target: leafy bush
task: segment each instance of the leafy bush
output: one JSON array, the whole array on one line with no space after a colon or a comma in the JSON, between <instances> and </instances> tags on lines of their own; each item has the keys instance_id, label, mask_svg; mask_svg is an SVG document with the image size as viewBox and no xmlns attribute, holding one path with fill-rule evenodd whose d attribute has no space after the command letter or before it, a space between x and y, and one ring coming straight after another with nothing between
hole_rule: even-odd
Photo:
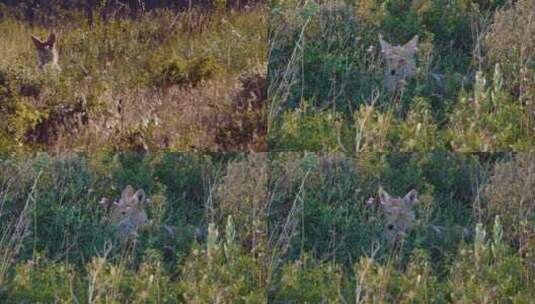
<instances>
[{"instance_id":1,"label":"leafy bush","mask_svg":"<svg viewBox=\"0 0 535 304\"><path fill-rule=\"evenodd\" d=\"M333 116L332 113L309 113L298 110L294 110L283 113L282 121L282 125L274 131L270 133L271 150L276 151L301 151L305 150L312 151L324 150L331 151L336 150L338 144L336 140L337 136L336 130L334 127L337 117Z\"/></svg>"},{"instance_id":2,"label":"leafy bush","mask_svg":"<svg viewBox=\"0 0 535 304\"><path fill-rule=\"evenodd\" d=\"M411 256L409 264L404 272L398 270L391 264L382 265L378 263L372 258L363 258L353 266L356 279L356 292L355 296L358 301L364 303L392 302L403 303L438 303L443 302L448 290L442 285L434 275L432 269L425 252L419 251L415 251Z\"/></svg>"},{"instance_id":3,"label":"leafy bush","mask_svg":"<svg viewBox=\"0 0 535 304\"><path fill-rule=\"evenodd\" d=\"M202 57L187 61L180 59L176 59L170 60L162 64L159 70L152 76L154 85L162 87L174 85L188 85L195 86L203 81L212 77L220 68L213 57Z\"/></svg>"},{"instance_id":4,"label":"leafy bush","mask_svg":"<svg viewBox=\"0 0 535 304\"><path fill-rule=\"evenodd\" d=\"M220 68L214 57L201 57L196 59L191 63L190 72L188 78L193 85L196 85L201 82L212 77L217 73Z\"/></svg>"},{"instance_id":5,"label":"leafy bush","mask_svg":"<svg viewBox=\"0 0 535 304\"><path fill-rule=\"evenodd\" d=\"M160 86L164 86L175 85L186 83L188 79L188 75L186 65L183 60L175 59L176 60L171 60L163 64L161 68L155 76L153 76L153 81L156 85Z\"/></svg>"},{"instance_id":6,"label":"leafy bush","mask_svg":"<svg viewBox=\"0 0 535 304\"><path fill-rule=\"evenodd\" d=\"M521 273L525 266L523 259L519 256L512 254L510 249L502 238L503 228L497 216L493 226L492 240L487 239L486 232L481 223L476 226L473 245L461 248L458 256L452 267L452 275L451 282L453 291L451 295L453 301L469 302L492 301L498 302L505 301L522 302L527 301L533 296L531 290L526 288L530 283Z\"/></svg>"},{"instance_id":7,"label":"leafy bush","mask_svg":"<svg viewBox=\"0 0 535 304\"><path fill-rule=\"evenodd\" d=\"M6 141L11 137L15 143L23 143L27 132L31 130L40 122L47 117L47 111L34 105L31 101L31 97L37 97L42 89L42 85L39 80L31 76L28 71L24 70L23 67L2 67L0 71L0 120L2 121L0 129L0 141ZM7 145L2 146L7 147Z\"/></svg>"},{"instance_id":8,"label":"leafy bush","mask_svg":"<svg viewBox=\"0 0 535 304\"><path fill-rule=\"evenodd\" d=\"M66 303L73 302L74 299L81 299L86 295L82 293L84 283L76 272L73 266L66 263L54 263L42 257L37 257L36 259L17 265L12 284L10 287L10 295L6 300L11 303L30 302L62 302Z\"/></svg>"},{"instance_id":9,"label":"leafy bush","mask_svg":"<svg viewBox=\"0 0 535 304\"><path fill-rule=\"evenodd\" d=\"M220 240L218 230L213 223L209 225L206 246L205 248L194 247L191 254L186 260L182 279L179 285L183 291L182 298L187 302L209 302L214 300L225 302L250 303L265 303L265 286L263 276L263 265L260 259L249 253L245 252L239 244L235 242L236 231L231 217L228 217L225 232L224 240Z\"/></svg>"},{"instance_id":10,"label":"leafy bush","mask_svg":"<svg viewBox=\"0 0 535 304\"><path fill-rule=\"evenodd\" d=\"M276 293L271 295L269 301L273 303L283 303L294 302L307 303L315 303L336 302L339 297L339 293L341 289L343 274L338 264L334 266L327 263L318 263L304 255L300 260L285 265L281 271L281 277L277 279L276 285L280 288Z\"/></svg>"},{"instance_id":11,"label":"leafy bush","mask_svg":"<svg viewBox=\"0 0 535 304\"><path fill-rule=\"evenodd\" d=\"M480 71L476 75L473 96L461 96L460 101L453 110L451 114L448 136L451 147L456 150L465 151L479 151L506 150L523 151L533 145L533 138L525 127L530 125L528 109L512 99L501 87L502 80L501 71L497 64L494 74L492 87L487 88L485 76Z\"/></svg>"},{"instance_id":12,"label":"leafy bush","mask_svg":"<svg viewBox=\"0 0 535 304\"><path fill-rule=\"evenodd\" d=\"M507 5L503 2L425 0L421 1L366 1L299 2L295 1L275 2L273 10L269 59L270 94L272 102L269 118L271 147L278 151L306 150L353 153L364 151L428 151L438 149L467 152L486 151L530 151L532 147L532 106L529 102L531 61L530 39L533 26L528 20L533 10L526 1ZM412 77L405 79L405 87L392 91L384 87L385 61L378 39L380 35L397 50L417 34L419 41L415 60L417 69ZM492 75L494 81L489 89L484 78Z\"/></svg>"}]
</instances>

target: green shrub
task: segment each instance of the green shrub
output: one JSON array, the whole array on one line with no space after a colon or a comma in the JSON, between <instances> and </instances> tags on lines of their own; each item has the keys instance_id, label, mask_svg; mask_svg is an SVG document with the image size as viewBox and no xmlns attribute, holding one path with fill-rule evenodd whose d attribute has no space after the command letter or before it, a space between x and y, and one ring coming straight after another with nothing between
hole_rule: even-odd
<instances>
[{"instance_id":1,"label":"green shrub","mask_svg":"<svg viewBox=\"0 0 535 304\"><path fill-rule=\"evenodd\" d=\"M412 104L408 114L405 120L400 122L398 128L398 132L399 140L395 141L400 143L400 146L396 150L408 152L420 152L433 151L443 146L438 128L434 121L431 108L428 102L422 98L415 98Z\"/></svg>"},{"instance_id":2,"label":"green shrub","mask_svg":"<svg viewBox=\"0 0 535 304\"><path fill-rule=\"evenodd\" d=\"M6 299L8 303L17 303L26 302L41 303L50 302L75 303L78 301L83 301L85 294L83 286L84 282L80 275L73 266L63 262L56 263L39 256L37 258L20 264L15 267L15 271L8 298Z\"/></svg>"},{"instance_id":3,"label":"green shrub","mask_svg":"<svg viewBox=\"0 0 535 304\"><path fill-rule=\"evenodd\" d=\"M178 85L186 83L188 80L188 76L187 65L185 61L178 59L174 59L162 64L160 69L153 77L153 81L155 85L161 86Z\"/></svg>"},{"instance_id":4,"label":"green shrub","mask_svg":"<svg viewBox=\"0 0 535 304\"><path fill-rule=\"evenodd\" d=\"M18 67L0 67L0 135L5 141L9 141L11 145L21 144L25 142L27 133L48 116L48 110L36 106L32 101L32 97L37 97L42 89L42 85L39 79L31 76L27 70L20 66ZM5 148L10 147L6 144Z\"/></svg>"},{"instance_id":5,"label":"green shrub","mask_svg":"<svg viewBox=\"0 0 535 304\"><path fill-rule=\"evenodd\" d=\"M416 250L412 255L405 271L400 271L395 268L393 264L389 263L382 265L370 257L362 258L353 268L356 280L355 296L358 301L362 303L388 303L392 302L401 303L443 303L448 290L441 284L435 275L428 257L424 251Z\"/></svg>"},{"instance_id":6,"label":"green shrub","mask_svg":"<svg viewBox=\"0 0 535 304\"><path fill-rule=\"evenodd\" d=\"M179 297L178 290L173 284L168 272L165 268L161 254L155 250L150 250L144 253L143 260L132 282L132 292L130 296L131 303L176 303Z\"/></svg>"},{"instance_id":7,"label":"green shrub","mask_svg":"<svg viewBox=\"0 0 535 304\"><path fill-rule=\"evenodd\" d=\"M310 2L295 9L277 9L274 14L274 34L275 40L271 41L271 50L269 68L277 94L274 98L285 96L282 107L293 109L300 106L302 100L306 100L312 107L324 108L336 103L336 110L349 112L363 102L357 97L370 95L373 84L378 85L381 78L375 58L365 50L369 47L370 40L363 40L365 34L361 30L359 21L352 12L351 7L339 1L335 1L332 5L318 5L314 2ZM288 75L289 79L279 79L278 75ZM340 89L344 89L343 94L338 94Z\"/></svg>"},{"instance_id":8,"label":"green shrub","mask_svg":"<svg viewBox=\"0 0 535 304\"><path fill-rule=\"evenodd\" d=\"M220 69L214 57L200 57L189 60L177 59L173 59L163 63L157 72L152 77L153 84L160 87L166 87L174 85L182 86L187 85L196 86L208 79L212 78Z\"/></svg>"},{"instance_id":9,"label":"green shrub","mask_svg":"<svg viewBox=\"0 0 535 304\"><path fill-rule=\"evenodd\" d=\"M204 81L208 79L212 78L217 74L220 69L220 67L215 58L210 56L202 57L196 58L190 63L189 72L188 78L192 85L195 86Z\"/></svg>"},{"instance_id":10,"label":"green shrub","mask_svg":"<svg viewBox=\"0 0 535 304\"><path fill-rule=\"evenodd\" d=\"M281 270L280 278L277 278L275 284L278 290L272 290L268 298L270 303L334 303L339 302L339 298L342 287L343 273L339 265L333 265L329 263L320 263L305 255L298 260L288 263Z\"/></svg>"},{"instance_id":11,"label":"green shrub","mask_svg":"<svg viewBox=\"0 0 535 304\"><path fill-rule=\"evenodd\" d=\"M226 225L224 239L220 240L218 229L214 224L209 224L206 247L195 244L185 261L179 286L184 302L209 302L214 301L242 303L264 303L266 298L266 290L263 266L261 257L256 257L242 248L235 240L237 234L231 217L228 217Z\"/></svg>"},{"instance_id":12,"label":"green shrub","mask_svg":"<svg viewBox=\"0 0 535 304\"><path fill-rule=\"evenodd\" d=\"M523 276L523 270L526 266L524 260L519 256L512 253L509 247L502 238L503 229L499 217L495 217L491 238L487 238L485 229L481 223L476 226L474 241L472 245L462 247L452 266L451 273L451 300L455 302L473 303L486 302L529 302L533 297L533 290L528 287L532 282L529 277Z\"/></svg>"},{"instance_id":13,"label":"green shrub","mask_svg":"<svg viewBox=\"0 0 535 304\"><path fill-rule=\"evenodd\" d=\"M528 109L515 100L502 88L501 71L498 64L495 68L492 86L488 87L484 74L479 71L476 76L473 95L461 94L459 103L454 108L450 115L447 136L450 146L455 150L471 152L469 151L518 150L523 150L533 145L533 138L527 128L530 124Z\"/></svg>"},{"instance_id":14,"label":"green shrub","mask_svg":"<svg viewBox=\"0 0 535 304\"><path fill-rule=\"evenodd\" d=\"M301 150L318 151L323 150L330 151L337 150L338 146L337 138L337 134L335 126L337 117L330 113L326 112L322 113L313 112L305 112L298 110L293 110L284 113L281 119L280 126L270 134L270 140L273 142L272 149L276 151L303 151Z\"/></svg>"}]
</instances>

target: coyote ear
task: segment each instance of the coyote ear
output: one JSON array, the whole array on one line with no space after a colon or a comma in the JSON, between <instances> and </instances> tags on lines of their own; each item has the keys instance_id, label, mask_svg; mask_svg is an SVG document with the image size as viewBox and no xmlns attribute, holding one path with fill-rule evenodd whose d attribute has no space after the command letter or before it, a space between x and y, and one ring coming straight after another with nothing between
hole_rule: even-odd
<instances>
[{"instance_id":1,"label":"coyote ear","mask_svg":"<svg viewBox=\"0 0 535 304\"><path fill-rule=\"evenodd\" d=\"M52 46L55 44L56 38L56 36L52 31L49 35L47 40L45 44Z\"/></svg>"},{"instance_id":2,"label":"coyote ear","mask_svg":"<svg viewBox=\"0 0 535 304\"><path fill-rule=\"evenodd\" d=\"M38 38L33 35L31 35L31 38L36 48L41 48L43 47L45 43L44 43Z\"/></svg>"},{"instance_id":3,"label":"coyote ear","mask_svg":"<svg viewBox=\"0 0 535 304\"><path fill-rule=\"evenodd\" d=\"M379 39L381 47L381 49L382 53L386 53L390 51L392 47L390 44L385 41L384 41L383 37L381 33L379 33Z\"/></svg>"},{"instance_id":4,"label":"coyote ear","mask_svg":"<svg viewBox=\"0 0 535 304\"><path fill-rule=\"evenodd\" d=\"M381 187L379 187L378 194L380 199L380 203L383 205L389 204L389 199L391 198L387 192Z\"/></svg>"},{"instance_id":5,"label":"coyote ear","mask_svg":"<svg viewBox=\"0 0 535 304\"><path fill-rule=\"evenodd\" d=\"M123 199L127 199L131 198L134 194L134 190L132 186L128 185L123 191L121 195L121 196Z\"/></svg>"},{"instance_id":6,"label":"coyote ear","mask_svg":"<svg viewBox=\"0 0 535 304\"><path fill-rule=\"evenodd\" d=\"M144 190L140 188L140 189L137 190L134 195L138 202L145 202L146 200L145 201L146 196Z\"/></svg>"},{"instance_id":7,"label":"coyote ear","mask_svg":"<svg viewBox=\"0 0 535 304\"><path fill-rule=\"evenodd\" d=\"M413 54L417 51L418 41L419 38L418 35L415 35L410 41L405 44L403 48L405 49L405 51L411 54Z\"/></svg>"},{"instance_id":8,"label":"coyote ear","mask_svg":"<svg viewBox=\"0 0 535 304\"><path fill-rule=\"evenodd\" d=\"M417 191L414 189L413 189L407 193L403 199L403 201L407 204L413 204L417 202Z\"/></svg>"}]
</instances>

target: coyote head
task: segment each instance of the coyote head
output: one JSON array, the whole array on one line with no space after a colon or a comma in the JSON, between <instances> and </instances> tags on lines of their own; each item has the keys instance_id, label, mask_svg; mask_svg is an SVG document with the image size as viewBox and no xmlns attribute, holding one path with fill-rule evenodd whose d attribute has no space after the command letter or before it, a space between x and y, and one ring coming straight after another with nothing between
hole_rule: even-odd
<instances>
[{"instance_id":1,"label":"coyote head","mask_svg":"<svg viewBox=\"0 0 535 304\"><path fill-rule=\"evenodd\" d=\"M412 208L417 201L417 193L414 189L408 192L403 198L397 197L392 197L381 188L379 190L379 200L386 217L386 222L385 233L389 241L394 242L404 237L406 230L412 227L415 221L415 214Z\"/></svg>"},{"instance_id":2,"label":"coyote head","mask_svg":"<svg viewBox=\"0 0 535 304\"><path fill-rule=\"evenodd\" d=\"M51 32L46 41L43 41L36 37L32 35L31 38L36 48L38 56L38 67L42 70L45 65L51 65L54 69L59 70L60 68L58 62L58 52L56 48L56 35Z\"/></svg>"},{"instance_id":3,"label":"coyote head","mask_svg":"<svg viewBox=\"0 0 535 304\"><path fill-rule=\"evenodd\" d=\"M418 35L414 36L409 42L402 46L393 46L382 39L384 38L379 33L379 39L381 46L381 53L386 62L386 69L384 79L384 85L388 90L393 91L400 89L404 86L406 79L416 74L416 69L415 54L417 50L418 40Z\"/></svg>"},{"instance_id":4,"label":"coyote head","mask_svg":"<svg viewBox=\"0 0 535 304\"><path fill-rule=\"evenodd\" d=\"M148 204L145 193L142 188L135 191L129 184L123 191L120 199L110 204L108 200L104 199L100 202L103 206L111 208L109 217L110 221L118 227L118 231L121 242L136 241L138 234L138 230L149 221L144 207Z\"/></svg>"}]
</instances>

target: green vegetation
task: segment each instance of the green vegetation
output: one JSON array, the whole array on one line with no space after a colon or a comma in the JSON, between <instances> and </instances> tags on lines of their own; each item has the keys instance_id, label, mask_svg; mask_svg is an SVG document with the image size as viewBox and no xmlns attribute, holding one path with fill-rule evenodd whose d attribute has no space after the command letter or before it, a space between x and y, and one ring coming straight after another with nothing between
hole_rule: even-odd
<instances>
[{"instance_id":1,"label":"green vegetation","mask_svg":"<svg viewBox=\"0 0 535 304\"><path fill-rule=\"evenodd\" d=\"M265 120L259 120L257 128L233 130L243 142L216 135L226 132L229 126L240 126L247 115L231 111L246 89L242 77L253 74L265 79L267 14L263 3L252 3L246 8L236 9L232 7L215 9L200 6L178 9L171 6L142 10L134 17L124 13L124 7L103 7L94 2L94 17L89 19L83 14L85 6L55 6L56 1L49 2L49 7L36 8L32 19L24 18L24 5L31 5L30 1L24 1L18 6L2 6L0 17L0 34L2 41L0 56L0 141L3 151L23 150L118 151L126 149L180 151L218 151L230 143L238 142L237 150L259 150L265 147ZM52 30L57 34L56 46L61 73L52 73L37 68L37 52L29 35L45 39ZM255 101L263 106L254 110L262 116L265 100Z\"/></svg>"},{"instance_id":2,"label":"green vegetation","mask_svg":"<svg viewBox=\"0 0 535 304\"><path fill-rule=\"evenodd\" d=\"M262 262L267 250L265 241L266 231L263 201L265 190L265 157L240 155L164 154L145 155L129 153L88 157L39 154L34 157L11 158L0 161L1 170L0 179L0 297L3 303L98 303L121 302L179 303L183 302L204 303L216 299L222 303L265 303L265 270ZM124 244L116 237L120 227L109 223L110 212L101 202L103 197L116 201L123 190L129 184L144 190L149 200L146 207L149 221L142 228L136 241ZM245 191L240 189L256 189L261 192ZM242 204L247 205L249 209L239 209Z\"/></svg>"},{"instance_id":3,"label":"green vegetation","mask_svg":"<svg viewBox=\"0 0 535 304\"><path fill-rule=\"evenodd\" d=\"M535 146L534 104L535 96L535 27L533 21L534 1L481 1L403 0L381 1L377 0L351 1L332 0L326 1L278 1L272 3L272 21L270 25L269 90L272 101L268 112L269 144L272 151L305 150L351 153L386 151L419 151L442 150L465 152L496 151L533 151ZM396 58L403 66L416 59L416 74L405 79L405 85L394 91L386 90L382 80L399 72L394 68L385 76L386 65L385 52L379 42L379 33L392 45L403 45L418 34L419 40L416 58Z\"/></svg>"},{"instance_id":4,"label":"green vegetation","mask_svg":"<svg viewBox=\"0 0 535 304\"><path fill-rule=\"evenodd\" d=\"M194 61L185 62L179 59L174 59L162 64L160 68L157 72L154 72L152 77L154 85L159 86L188 85L196 86L203 80L208 79L214 76L218 69L218 66L213 57L198 58Z\"/></svg>"},{"instance_id":5,"label":"green vegetation","mask_svg":"<svg viewBox=\"0 0 535 304\"><path fill-rule=\"evenodd\" d=\"M269 222L270 231L269 286L268 302L274 303L530 303L535 295L532 288L535 282L533 255L535 235L535 203L533 199L535 159L531 154L510 155L429 153L425 154L383 153L364 153L353 159L338 154L284 153L273 158L270 191L272 210ZM377 197L380 185L394 196L401 196L413 189L418 190L418 200L413 208L416 215L414 225L396 243L388 242L385 213Z\"/></svg>"},{"instance_id":6,"label":"green vegetation","mask_svg":"<svg viewBox=\"0 0 535 304\"><path fill-rule=\"evenodd\" d=\"M216 299L221 303L316 303L320 302L393 303L499 302L528 303L535 295L532 287L535 282L535 202L535 158L531 154L370 153L351 158L336 154L286 153L258 154L147 154L123 153L89 156L38 154L34 156L11 157L0 162L0 297L7 303L33 302L89 303L126 302L176 303L208 303ZM120 233L121 225L110 221L114 212L102 200L117 201L127 185L143 190L148 200L145 206L148 221L141 226L135 237L124 242ZM392 215L387 215L377 197L380 186L394 197L406 195L412 188L417 191L414 222L394 240L388 237Z\"/></svg>"},{"instance_id":7,"label":"green vegetation","mask_svg":"<svg viewBox=\"0 0 535 304\"><path fill-rule=\"evenodd\" d=\"M0 303L532 303L535 295L535 158L535 80L535 5L530 0L270 0L202 0L196 1L0 0Z\"/></svg>"}]
</instances>

